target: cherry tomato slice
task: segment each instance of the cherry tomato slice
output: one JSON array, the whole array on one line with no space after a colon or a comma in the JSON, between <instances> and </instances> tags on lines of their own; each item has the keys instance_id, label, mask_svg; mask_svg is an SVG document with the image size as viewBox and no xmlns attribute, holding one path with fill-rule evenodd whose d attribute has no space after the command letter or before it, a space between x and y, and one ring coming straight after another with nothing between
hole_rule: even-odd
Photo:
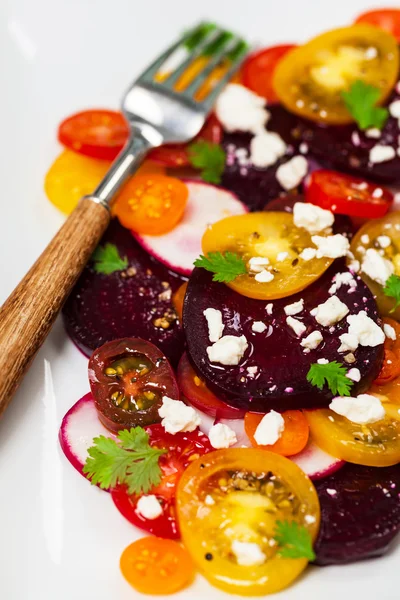
<instances>
[{"instance_id":1,"label":"cherry tomato slice","mask_svg":"<svg viewBox=\"0 0 400 600\"><path fill-rule=\"evenodd\" d=\"M307 567L307 558L284 558L280 556L274 535L277 521L281 520L295 521L306 528L314 541L318 532L320 515L318 498L312 482L296 464L283 456L264 450L252 448L238 448L212 452L191 464L181 477L177 492L177 510L183 541L199 569L212 584L230 593L244 595L263 595L276 592L288 586ZM241 542L251 543L258 554L257 564L246 564L235 551Z\"/></svg>"},{"instance_id":2,"label":"cherry tomato slice","mask_svg":"<svg viewBox=\"0 0 400 600\"><path fill-rule=\"evenodd\" d=\"M257 427L265 415L257 413L247 412L244 419L244 424L245 430L251 442L254 447L264 448L272 452L286 456L292 456L301 452L307 444L309 436L309 428L307 420L301 410L289 410L282 413L285 424L284 429L281 436L275 444L271 445L258 445L254 437Z\"/></svg>"},{"instance_id":3,"label":"cherry tomato slice","mask_svg":"<svg viewBox=\"0 0 400 600\"><path fill-rule=\"evenodd\" d=\"M400 42L400 9L385 9L380 9L367 11L356 18L355 23L366 23L382 29L391 34Z\"/></svg>"},{"instance_id":4,"label":"cherry tomato slice","mask_svg":"<svg viewBox=\"0 0 400 600\"><path fill-rule=\"evenodd\" d=\"M354 81L359 80L378 88L380 92L378 103L382 103L388 96L397 80L399 64L399 54L396 39L386 32L366 24L361 24L333 30L318 36L304 45L294 49L279 62L275 71L273 83L276 94L288 110L314 121L335 124L346 123L354 121L343 100L342 92L348 90Z\"/></svg>"},{"instance_id":5,"label":"cherry tomato slice","mask_svg":"<svg viewBox=\"0 0 400 600\"><path fill-rule=\"evenodd\" d=\"M182 323L183 305L188 283L186 282L181 285L173 295L172 300L173 305L178 316Z\"/></svg>"},{"instance_id":6,"label":"cherry tomato slice","mask_svg":"<svg viewBox=\"0 0 400 600\"><path fill-rule=\"evenodd\" d=\"M377 378L374 382L374 385L379 386L383 386L393 380L400 376L400 324L393 320L394 319L385 318L384 323L392 327L395 331L396 339L394 340L388 337L385 338L384 347L384 361L380 372Z\"/></svg>"},{"instance_id":7,"label":"cherry tomato slice","mask_svg":"<svg viewBox=\"0 0 400 600\"><path fill-rule=\"evenodd\" d=\"M71 150L90 157L101 159L113 160L120 151L128 139L129 133L129 127L122 113L116 111L100 109L91 109L74 114L66 119L59 125L58 132L58 138L60 143Z\"/></svg>"},{"instance_id":8,"label":"cherry tomato slice","mask_svg":"<svg viewBox=\"0 0 400 600\"><path fill-rule=\"evenodd\" d=\"M179 391L173 371L166 358L153 344L138 338L126 338L108 342L96 350L90 358L88 368L90 386L100 421L111 431L115 432L138 425L142 426L160 421L158 410L162 403L162 399L164 395L174 399L179 399Z\"/></svg>"},{"instance_id":9,"label":"cherry tomato slice","mask_svg":"<svg viewBox=\"0 0 400 600\"><path fill-rule=\"evenodd\" d=\"M189 585L194 576L194 570L193 563L187 551L177 543L171 540L151 537L145 537L134 542L123 551L120 560L120 568L123 575L133 588L144 594L159 595L171 594L180 590Z\"/></svg>"},{"instance_id":10,"label":"cherry tomato slice","mask_svg":"<svg viewBox=\"0 0 400 600\"><path fill-rule=\"evenodd\" d=\"M297 46L288 44L275 46L262 49L250 55L246 60L242 69L242 74L243 84L260 96L265 97L269 103L276 103L280 101L276 94L272 84L273 75L276 67L280 60L291 50Z\"/></svg>"},{"instance_id":11,"label":"cherry tomato slice","mask_svg":"<svg viewBox=\"0 0 400 600\"><path fill-rule=\"evenodd\" d=\"M310 234L304 229L297 228L293 222L293 215L288 213L271 211L232 216L221 220L209 226L202 238L202 248L204 255L213 252L230 252L240 255L246 263L253 257L261 257L268 258L269 264L273 269L273 279L267 283L259 282L250 271L246 274L240 275L227 285L242 295L253 298L266 300L286 297L302 290L322 275L332 262L329 258L313 259L308 261L298 257L304 248L314 247ZM284 260L278 261L278 256L281 252L287 255Z\"/></svg>"},{"instance_id":12,"label":"cherry tomato slice","mask_svg":"<svg viewBox=\"0 0 400 600\"><path fill-rule=\"evenodd\" d=\"M162 479L160 484L149 492L157 497L163 509L163 514L155 519L147 519L137 511L137 503L140 497L128 494L125 487L121 486L111 491L112 498L117 508L124 517L134 525L154 535L172 539L179 539L180 534L176 518L175 501L176 486L183 472L192 461L213 450L207 436L198 431L182 433L178 433L174 435L168 434L161 425L153 425L146 428L151 446L168 449L168 453L161 456L159 462L162 472Z\"/></svg>"},{"instance_id":13,"label":"cherry tomato slice","mask_svg":"<svg viewBox=\"0 0 400 600\"><path fill-rule=\"evenodd\" d=\"M308 186L306 190L306 201L317 205L332 212L357 217L372 219L384 216L389 210L394 198L391 192L381 186L366 182L361 179L328 170L319 170L313 172L310 177Z\"/></svg>"},{"instance_id":14,"label":"cherry tomato slice","mask_svg":"<svg viewBox=\"0 0 400 600\"><path fill-rule=\"evenodd\" d=\"M208 415L220 419L239 419L244 417L245 411L228 405L217 397L210 391L205 383L196 373L191 365L186 352L182 357L178 365L177 376L178 384L181 392L188 400L191 405Z\"/></svg>"}]
</instances>

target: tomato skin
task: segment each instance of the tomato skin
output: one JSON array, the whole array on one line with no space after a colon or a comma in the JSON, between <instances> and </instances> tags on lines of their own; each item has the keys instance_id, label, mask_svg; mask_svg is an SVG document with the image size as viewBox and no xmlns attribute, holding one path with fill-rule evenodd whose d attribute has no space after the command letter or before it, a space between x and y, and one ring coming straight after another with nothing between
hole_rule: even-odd
<instances>
[{"instance_id":1,"label":"tomato skin","mask_svg":"<svg viewBox=\"0 0 400 600\"><path fill-rule=\"evenodd\" d=\"M257 51L249 56L244 63L242 69L242 74L243 84L257 94L267 99L269 103L278 103L279 99L273 87L272 82L274 72L277 65L281 59L291 50L297 46L291 44L286 44L265 48Z\"/></svg>"},{"instance_id":2,"label":"tomato skin","mask_svg":"<svg viewBox=\"0 0 400 600\"><path fill-rule=\"evenodd\" d=\"M178 365L177 376L178 383L181 393L187 398L191 405L208 415L220 419L240 419L244 417L245 411L228 405L217 397L208 389L206 385L196 374L192 366L186 353L184 353Z\"/></svg>"},{"instance_id":3,"label":"tomato skin","mask_svg":"<svg viewBox=\"0 0 400 600\"><path fill-rule=\"evenodd\" d=\"M254 437L255 432L264 415L263 414L247 412L244 419L245 430L253 446L260 448L286 456L293 456L301 452L307 444L309 436L309 428L307 420L301 410L289 410L282 413L285 423L285 427L280 438L272 445L258 445Z\"/></svg>"},{"instance_id":4,"label":"tomato skin","mask_svg":"<svg viewBox=\"0 0 400 600\"><path fill-rule=\"evenodd\" d=\"M365 180L346 175L335 171L321 169L312 173L306 191L306 201L338 214L344 214L349 216L358 217L369 219L379 218L385 215L388 211L393 202L394 198L393 193L379 185L365 182ZM382 194L378 197L374 197L374 193L378 190L381 190Z\"/></svg>"},{"instance_id":5,"label":"tomato skin","mask_svg":"<svg viewBox=\"0 0 400 600\"><path fill-rule=\"evenodd\" d=\"M183 309L183 305L186 292L188 283L184 282L176 291L173 295L172 300L173 305L178 316L181 322L182 322Z\"/></svg>"},{"instance_id":6,"label":"tomato skin","mask_svg":"<svg viewBox=\"0 0 400 600\"><path fill-rule=\"evenodd\" d=\"M400 9L385 9L381 9L373 10L363 13L356 18L355 23L366 23L380 28L391 34L400 42Z\"/></svg>"},{"instance_id":7,"label":"tomato skin","mask_svg":"<svg viewBox=\"0 0 400 600\"><path fill-rule=\"evenodd\" d=\"M386 336L384 344L384 361L380 372L377 378L374 382L374 385L380 386L384 385L397 378L400 374L400 324L389 318L385 318L384 323L389 325L394 328L396 336L395 341L387 337Z\"/></svg>"}]
</instances>

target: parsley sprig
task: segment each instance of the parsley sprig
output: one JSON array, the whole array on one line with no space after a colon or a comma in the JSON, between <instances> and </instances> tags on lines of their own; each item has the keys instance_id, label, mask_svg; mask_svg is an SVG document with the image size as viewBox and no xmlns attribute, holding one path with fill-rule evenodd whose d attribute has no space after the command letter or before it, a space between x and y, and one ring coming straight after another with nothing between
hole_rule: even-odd
<instances>
[{"instance_id":1,"label":"parsley sprig","mask_svg":"<svg viewBox=\"0 0 400 600\"><path fill-rule=\"evenodd\" d=\"M215 143L208 142L204 140L200 140L190 145L188 151L190 163L194 167L201 170L200 175L203 180L210 183L218 184L221 182L221 178L225 165L225 152L221 146Z\"/></svg>"},{"instance_id":2,"label":"parsley sprig","mask_svg":"<svg viewBox=\"0 0 400 600\"><path fill-rule=\"evenodd\" d=\"M121 258L117 248L114 244L108 243L103 246L98 246L92 256L92 260L94 261L94 269L97 273L110 274L116 271L124 270L128 265L127 257Z\"/></svg>"},{"instance_id":3,"label":"parsley sprig","mask_svg":"<svg viewBox=\"0 0 400 600\"><path fill-rule=\"evenodd\" d=\"M400 277L396 275L392 274L387 280L385 285L383 291L386 296L394 298L395 302L394 307L390 311L391 313L395 311L400 304Z\"/></svg>"},{"instance_id":4,"label":"parsley sprig","mask_svg":"<svg viewBox=\"0 0 400 600\"><path fill-rule=\"evenodd\" d=\"M350 390L354 382L346 376L347 371L345 367L336 361L334 361L324 364L315 363L311 365L307 375L307 381L322 390L325 384L327 385L331 392L335 395L346 396L350 396Z\"/></svg>"},{"instance_id":5,"label":"parsley sprig","mask_svg":"<svg viewBox=\"0 0 400 600\"><path fill-rule=\"evenodd\" d=\"M313 550L311 536L306 527L300 525L294 521L277 521L274 537L280 547L278 552L280 557L285 558L290 558L294 559L301 558L305 558L311 561L315 559L315 554Z\"/></svg>"},{"instance_id":6,"label":"parsley sprig","mask_svg":"<svg viewBox=\"0 0 400 600\"><path fill-rule=\"evenodd\" d=\"M375 106L381 94L380 90L375 86L367 84L361 80L356 80L351 85L349 91L343 91L342 94L346 107L355 120L359 127L363 130L370 128L375 128L382 129L386 122L389 115L388 109L383 107Z\"/></svg>"},{"instance_id":7,"label":"parsley sprig","mask_svg":"<svg viewBox=\"0 0 400 600\"><path fill-rule=\"evenodd\" d=\"M220 253L222 252L211 252L206 256L202 255L194 261L194 266L203 268L210 272L214 273L213 277L213 281L228 283L235 279L240 275L246 273L246 265L243 259L237 254L230 252Z\"/></svg>"},{"instance_id":8,"label":"parsley sprig","mask_svg":"<svg viewBox=\"0 0 400 600\"><path fill-rule=\"evenodd\" d=\"M116 440L101 435L93 440L94 445L88 449L88 457L83 468L83 472L93 484L97 484L103 489L115 488L119 483L127 486L129 494L147 493L152 487L158 485L161 479L161 469L159 465L159 457L168 450L151 447L149 443L149 436L143 428L136 427L129 430L121 430Z\"/></svg>"}]
</instances>

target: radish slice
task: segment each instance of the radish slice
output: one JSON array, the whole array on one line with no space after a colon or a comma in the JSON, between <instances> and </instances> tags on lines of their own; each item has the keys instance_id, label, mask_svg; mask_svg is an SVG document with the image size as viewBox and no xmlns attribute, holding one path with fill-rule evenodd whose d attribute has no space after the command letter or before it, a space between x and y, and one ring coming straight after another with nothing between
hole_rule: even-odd
<instances>
[{"instance_id":1,"label":"radish slice","mask_svg":"<svg viewBox=\"0 0 400 600\"><path fill-rule=\"evenodd\" d=\"M92 395L88 393L72 406L63 418L59 432L59 439L61 447L65 455L74 468L86 478L82 471L88 455L86 450L93 445L93 438L103 435L113 438L115 437L110 431L103 426L98 418Z\"/></svg>"},{"instance_id":2,"label":"radish slice","mask_svg":"<svg viewBox=\"0 0 400 600\"><path fill-rule=\"evenodd\" d=\"M147 252L172 270L185 275L190 275L193 269L193 262L201 253L201 240L207 226L228 216L247 213L247 207L231 192L216 186L193 180L184 180L189 190L188 201L183 218L177 226L167 234L156 236L133 234Z\"/></svg>"},{"instance_id":3,"label":"radish slice","mask_svg":"<svg viewBox=\"0 0 400 600\"><path fill-rule=\"evenodd\" d=\"M302 452L289 458L294 462L313 480L318 480L333 473L343 466L345 462L329 455L322 450L313 442L309 441L307 445Z\"/></svg>"}]
</instances>

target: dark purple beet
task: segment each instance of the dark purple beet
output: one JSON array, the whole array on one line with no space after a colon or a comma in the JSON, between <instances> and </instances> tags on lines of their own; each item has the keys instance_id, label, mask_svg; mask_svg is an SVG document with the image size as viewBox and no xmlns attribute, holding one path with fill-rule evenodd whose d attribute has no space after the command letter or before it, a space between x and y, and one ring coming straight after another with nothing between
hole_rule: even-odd
<instances>
[{"instance_id":1,"label":"dark purple beet","mask_svg":"<svg viewBox=\"0 0 400 600\"><path fill-rule=\"evenodd\" d=\"M126 272L115 272L109 275L95 273L91 261L86 267L70 295L63 309L63 316L67 331L77 346L88 356L98 347L108 341L124 337L139 337L154 343L176 367L184 347L184 335L175 313L169 296L186 280L169 270L146 253L127 230L114 218L99 244L111 243L117 246L121 256L127 256L130 268L136 269L136 274L128 277ZM171 314L173 320L167 329L154 326L154 320L163 317L166 312Z\"/></svg>"},{"instance_id":2,"label":"dark purple beet","mask_svg":"<svg viewBox=\"0 0 400 600\"><path fill-rule=\"evenodd\" d=\"M310 314L310 310L329 298L329 289L333 275L345 270L338 260L320 279L300 293L273 302L273 313L269 316L266 311L267 301L251 299L236 293L224 284L212 281L212 275L203 269L197 267L191 276L185 298L183 320L187 341L188 353L195 369L219 397L224 399L231 405L253 411L266 412L272 409L281 410L327 406L334 395L326 388L321 391L307 382L306 377L310 364L321 358L338 361L348 367L342 354L337 353L340 342L338 336L349 329L345 318L337 324L332 334L327 327L321 327ZM210 363L206 350L209 345L207 323L202 311L210 307L221 310L225 326L223 335L245 335L249 346L239 366L224 366ZM380 370L383 357L383 344L374 348L360 346L354 353L356 360L351 366L360 369L361 381L353 386L352 391L356 394L368 389ZM307 326L304 337L317 328L323 334L324 340L317 349L305 354L296 335L286 323L285 306L301 299L304 298L304 311L295 316ZM365 309L370 317L378 321L376 304L371 293L361 279L357 277L357 287L354 293L348 293L349 288L343 285L337 291L337 295L349 308L351 315ZM263 333L253 333L251 329L253 321L263 321L269 328ZM259 366L259 376L253 378L249 377L246 370L247 366Z\"/></svg>"},{"instance_id":3,"label":"dark purple beet","mask_svg":"<svg viewBox=\"0 0 400 600\"><path fill-rule=\"evenodd\" d=\"M321 529L315 545L316 561L317 565L341 564L373 557L381 555L387 551L391 542L400 530L400 465L382 468L361 466L348 463L332 475L314 483L318 493L321 507Z\"/></svg>"}]
</instances>

